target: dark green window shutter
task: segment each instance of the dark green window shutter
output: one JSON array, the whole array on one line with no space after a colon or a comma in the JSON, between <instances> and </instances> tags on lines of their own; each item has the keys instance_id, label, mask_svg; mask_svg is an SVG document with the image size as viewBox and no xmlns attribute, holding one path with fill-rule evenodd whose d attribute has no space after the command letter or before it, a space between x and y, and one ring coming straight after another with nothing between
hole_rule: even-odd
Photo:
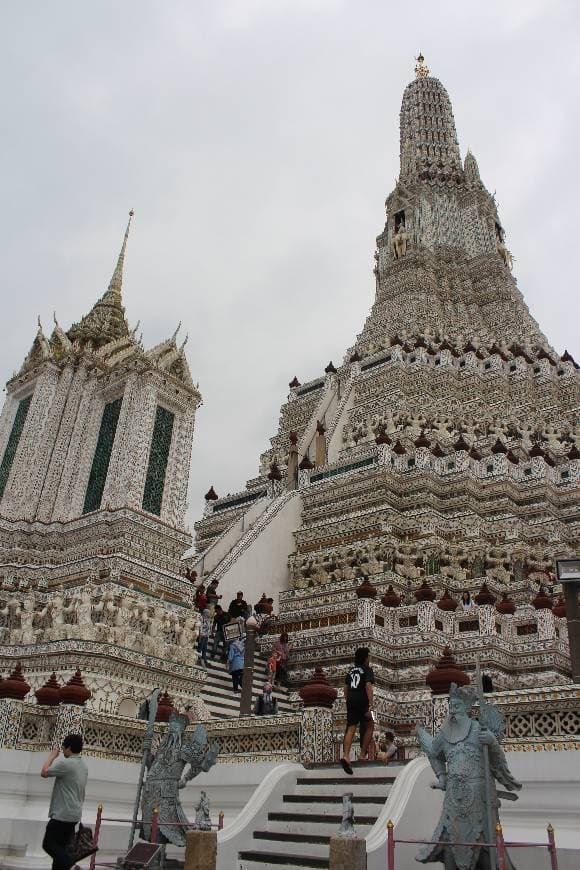
<instances>
[{"instance_id":1,"label":"dark green window shutter","mask_svg":"<svg viewBox=\"0 0 580 870\"><path fill-rule=\"evenodd\" d=\"M121 397L114 401L106 404L104 409L96 448L87 487L83 510L83 514L96 510L100 507L108 470L123 398Z\"/></svg>"},{"instance_id":2,"label":"dark green window shutter","mask_svg":"<svg viewBox=\"0 0 580 870\"><path fill-rule=\"evenodd\" d=\"M31 401L32 395L20 400L16 413L11 432L6 447L0 468L0 499L3 497L4 491L18 446Z\"/></svg>"},{"instance_id":3,"label":"dark green window shutter","mask_svg":"<svg viewBox=\"0 0 580 870\"><path fill-rule=\"evenodd\" d=\"M174 414L162 407L157 406L149 459L142 506L145 511L155 514L160 516L168 460L171 443L174 420Z\"/></svg>"}]
</instances>

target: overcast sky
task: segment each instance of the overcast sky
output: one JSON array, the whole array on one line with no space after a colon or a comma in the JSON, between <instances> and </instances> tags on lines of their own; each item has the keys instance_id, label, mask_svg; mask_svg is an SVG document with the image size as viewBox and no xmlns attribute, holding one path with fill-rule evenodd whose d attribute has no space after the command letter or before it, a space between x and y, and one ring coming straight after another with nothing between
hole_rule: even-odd
<instances>
[{"instance_id":1,"label":"overcast sky","mask_svg":"<svg viewBox=\"0 0 580 870\"><path fill-rule=\"evenodd\" d=\"M383 0L127 0L88 2L73 0L0 0L0 140L2 151L0 238L3 304L0 378L4 383L20 365L34 337L37 313L49 332L54 308L63 328L86 313L108 284L130 207L136 212L125 262L124 301L131 325L140 318L147 348L170 335L180 319L189 335L188 358L204 399L197 418L190 493L190 518L200 516L204 493L212 482L220 496L240 489L257 472L259 456L276 430L279 411L294 373L302 382L318 376L331 358L337 365L363 325L374 296L373 241L384 225L384 201L398 173L398 116L403 89L413 77L414 57L422 50L433 74L442 80L452 99L462 156L469 146L478 159L482 180L497 198L520 289L554 348L580 356L578 275L579 5L576 1L394 2Z\"/></svg>"}]
</instances>

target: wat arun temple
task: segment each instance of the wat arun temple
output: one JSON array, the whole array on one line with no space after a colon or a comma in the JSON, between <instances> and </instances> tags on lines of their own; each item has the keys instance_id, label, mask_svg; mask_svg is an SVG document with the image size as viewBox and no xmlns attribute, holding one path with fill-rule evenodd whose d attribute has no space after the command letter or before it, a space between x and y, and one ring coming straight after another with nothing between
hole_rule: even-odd
<instances>
[{"instance_id":1,"label":"wat arun temple","mask_svg":"<svg viewBox=\"0 0 580 870\"><path fill-rule=\"evenodd\" d=\"M83 730L88 754L133 765L139 759L144 723L136 718L143 701L159 686L173 705L206 724L220 742L221 761L252 763L332 761L344 723L344 700L300 706L304 684L341 688L356 646L369 646L376 680L375 699L380 728L393 728L407 760L419 755L413 724L432 726L437 716L437 674L453 668L472 680L478 658L506 718L506 748L565 756L580 749L580 698L572 673L565 606L554 572L556 560L578 557L580 534L580 368L568 350L553 347L533 317L514 278L508 233L470 151L462 161L450 97L419 56L413 81L404 90L400 115L400 175L386 202L386 219L374 252L375 301L365 323L342 359L301 382L293 371L276 432L257 463L257 474L243 489L220 499L211 485L192 537L185 520L190 462L195 460L194 423L201 396L177 333L150 350L144 347L123 306L123 269L129 226L108 289L78 323L39 329L23 362L7 384L0 432L0 747L27 753L48 747L74 726ZM219 674L197 666L198 615L193 606L197 583L216 580L226 605L240 588L252 604L266 591L273 596L278 620L258 642L258 652L268 653L274 635L286 630L290 637L289 681L275 717L240 717ZM470 591L474 607L457 606L464 590Z\"/></svg>"}]
</instances>

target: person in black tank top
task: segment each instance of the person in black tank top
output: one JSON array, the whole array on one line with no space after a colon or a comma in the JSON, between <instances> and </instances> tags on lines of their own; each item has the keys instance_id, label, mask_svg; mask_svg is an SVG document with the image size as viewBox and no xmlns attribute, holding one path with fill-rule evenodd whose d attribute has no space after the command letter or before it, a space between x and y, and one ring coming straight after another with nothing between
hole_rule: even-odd
<instances>
[{"instance_id":1,"label":"person in black tank top","mask_svg":"<svg viewBox=\"0 0 580 870\"><path fill-rule=\"evenodd\" d=\"M352 742L358 725L361 729L361 758L366 758L374 730L373 703L374 674L369 665L369 649L365 647L356 650L354 666L346 676L344 689L346 704L347 722L343 744L343 751L340 763L347 774L352 775L353 771L350 762L350 753Z\"/></svg>"}]
</instances>

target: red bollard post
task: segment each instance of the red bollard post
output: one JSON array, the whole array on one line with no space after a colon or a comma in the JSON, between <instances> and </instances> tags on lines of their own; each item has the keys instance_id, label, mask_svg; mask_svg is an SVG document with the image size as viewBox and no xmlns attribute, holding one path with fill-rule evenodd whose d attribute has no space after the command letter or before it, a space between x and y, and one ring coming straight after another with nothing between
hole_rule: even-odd
<instances>
[{"instance_id":1,"label":"red bollard post","mask_svg":"<svg viewBox=\"0 0 580 870\"><path fill-rule=\"evenodd\" d=\"M505 846L502 828L501 824L498 822L496 826L496 839L497 861L498 870L505 870Z\"/></svg>"},{"instance_id":2,"label":"red bollard post","mask_svg":"<svg viewBox=\"0 0 580 870\"><path fill-rule=\"evenodd\" d=\"M558 870L557 852L556 850L554 829L550 823L547 828L548 838L548 851L550 856L551 864L551 870Z\"/></svg>"},{"instance_id":3,"label":"red bollard post","mask_svg":"<svg viewBox=\"0 0 580 870\"><path fill-rule=\"evenodd\" d=\"M157 842L158 828L158 822L159 824L158 815L158 811L157 807L154 807L152 813L152 821L150 831L150 842L155 843Z\"/></svg>"},{"instance_id":4,"label":"red bollard post","mask_svg":"<svg viewBox=\"0 0 580 870\"><path fill-rule=\"evenodd\" d=\"M98 843L101 825L101 821L103 806L100 802L97 809L96 823L95 821L94 840L95 844L98 845ZM93 853L91 857L90 864L90 870L95 870L96 853Z\"/></svg>"},{"instance_id":5,"label":"red bollard post","mask_svg":"<svg viewBox=\"0 0 580 870\"><path fill-rule=\"evenodd\" d=\"M224 826L224 815L223 811L220 811L218 818L218 830L222 830Z\"/></svg>"},{"instance_id":6,"label":"red bollard post","mask_svg":"<svg viewBox=\"0 0 580 870\"><path fill-rule=\"evenodd\" d=\"M393 821L389 819L387 826L387 870L395 870L395 852L394 829Z\"/></svg>"}]
</instances>

